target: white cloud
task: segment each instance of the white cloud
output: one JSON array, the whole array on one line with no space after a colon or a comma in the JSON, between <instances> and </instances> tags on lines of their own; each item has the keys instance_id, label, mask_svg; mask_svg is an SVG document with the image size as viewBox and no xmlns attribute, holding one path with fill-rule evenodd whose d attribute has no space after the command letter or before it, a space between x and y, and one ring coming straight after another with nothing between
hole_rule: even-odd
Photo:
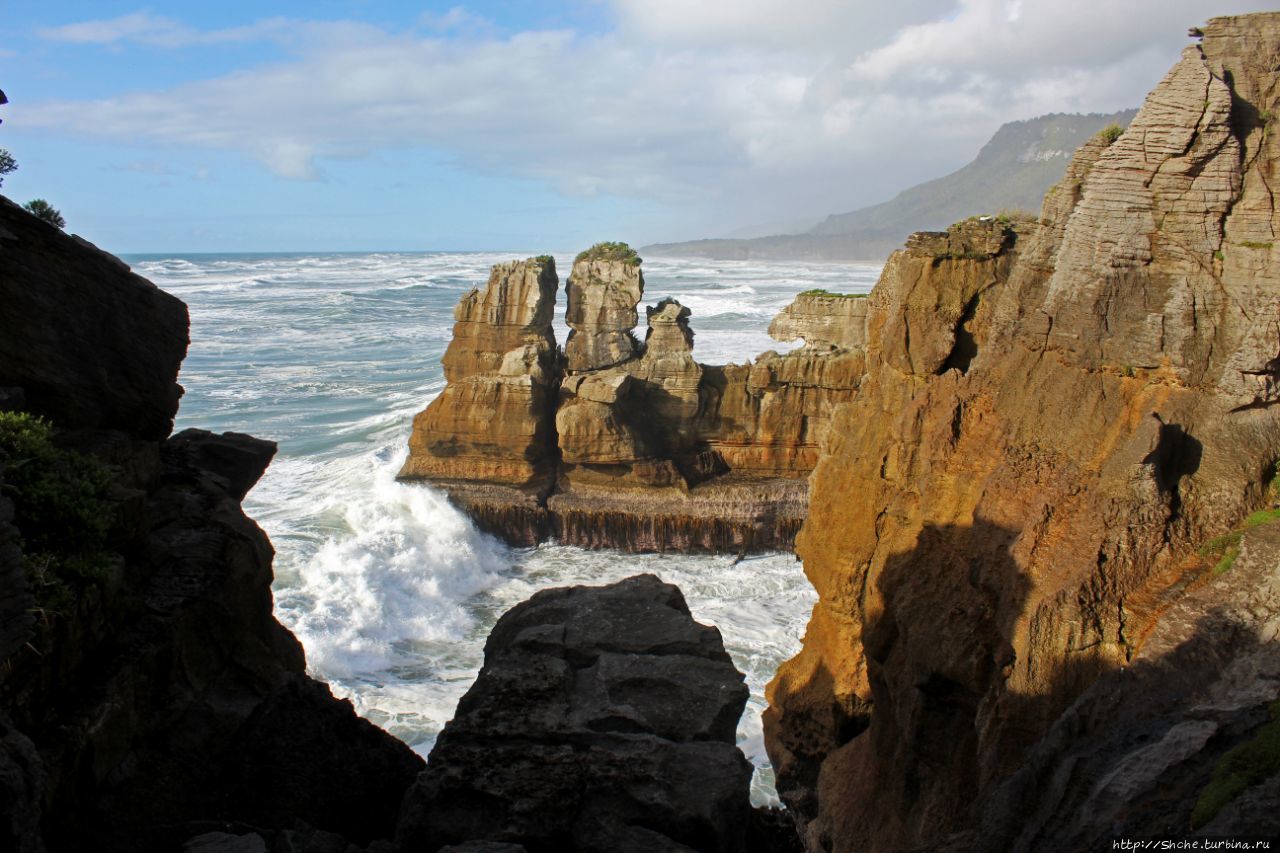
<instances>
[{"instance_id":1,"label":"white cloud","mask_svg":"<svg viewBox=\"0 0 1280 853\"><path fill-rule=\"evenodd\" d=\"M288 22L281 18L267 19L247 26L207 31L196 30L170 18L154 15L146 11L132 13L110 19L96 20L38 29L37 34L44 39L77 44L114 44L130 42L159 47L172 48L204 44L250 41L281 33L287 29Z\"/></svg>"},{"instance_id":2,"label":"white cloud","mask_svg":"<svg viewBox=\"0 0 1280 853\"><path fill-rule=\"evenodd\" d=\"M501 37L461 7L420 23L431 35L387 31L358 23L262 22L233 30L195 32L174 21L144 14L47 30L47 37L101 43L132 41L172 46L269 35L289 53L281 59L216 78L95 101L50 102L13 109L14 124L114 140L243 152L283 178L316 179L324 158L357 157L392 148L431 148L470 170L545 180L571 196L610 192L723 211L736 224L852 209L966 162L1000 123L1054 111L1109 111L1137 105L1186 44L1185 28L1238 6L1229 0L1079 0L1072 4L1033 0L913 0L895 5L835 0L612 0L619 27L602 35L539 30Z\"/></svg>"},{"instance_id":3,"label":"white cloud","mask_svg":"<svg viewBox=\"0 0 1280 853\"><path fill-rule=\"evenodd\" d=\"M825 52L849 53L883 41L902 25L928 20L954 7L956 0L900 0L891 4L876 0L612 0L623 30L666 44L730 45L736 44L809 50L818 45Z\"/></svg>"}]
</instances>

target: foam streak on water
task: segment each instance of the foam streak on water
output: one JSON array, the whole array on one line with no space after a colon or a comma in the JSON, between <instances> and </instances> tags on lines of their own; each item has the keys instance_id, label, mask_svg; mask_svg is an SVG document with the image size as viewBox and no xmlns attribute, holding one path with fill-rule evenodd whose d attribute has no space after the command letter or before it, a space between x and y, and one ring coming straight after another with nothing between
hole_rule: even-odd
<instances>
[{"instance_id":1,"label":"foam streak on water","mask_svg":"<svg viewBox=\"0 0 1280 853\"><path fill-rule=\"evenodd\" d=\"M718 625L736 665L746 673L752 694L739 731L739 744L758 768L752 796L760 803L775 798L760 731L764 686L780 662L795 653L816 596L791 555L760 555L735 564L730 556L622 555L553 545L513 550L480 533L435 490L393 481L404 456L412 416L444 387L440 360L452 332L452 309L462 294L485 281L489 265L521 254L389 253L383 254L142 256L128 258L136 270L190 305L192 345L180 379L187 388L177 426L240 431L279 441L280 453L244 504L276 546L276 614L303 642L311 672L351 699L359 711L425 754L480 667L484 640L498 615L541 588L582 583L602 584L648 570L681 587L697 619ZM767 349L786 349L766 336L768 321L802 289L867 292L879 271L870 266L659 259L645 263L646 305L672 295L692 310L696 357L706 363L744 362ZM563 277L571 259L556 257Z\"/></svg>"}]
</instances>

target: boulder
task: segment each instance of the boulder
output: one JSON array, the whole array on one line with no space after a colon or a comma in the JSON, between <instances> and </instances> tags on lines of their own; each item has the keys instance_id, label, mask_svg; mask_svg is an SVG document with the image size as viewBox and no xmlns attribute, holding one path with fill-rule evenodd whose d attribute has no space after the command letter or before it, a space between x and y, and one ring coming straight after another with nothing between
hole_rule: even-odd
<instances>
[{"instance_id":1,"label":"boulder","mask_svg":"<svg viewBox=\"0 0 1280 853\"><path fill-rule=\"evenodd\" d=\"M694 622L678 589L646 574L603 587L574 587L543 591L510 610L496 624L486 644L484 667L433 748L428 764L406 800L396 843L406 850L479 842L521 844L529 849L738 851L745 848L751 766L734 745L735 729L749 691L724 650L718 630Z\"/></svg>"}]
</instances>

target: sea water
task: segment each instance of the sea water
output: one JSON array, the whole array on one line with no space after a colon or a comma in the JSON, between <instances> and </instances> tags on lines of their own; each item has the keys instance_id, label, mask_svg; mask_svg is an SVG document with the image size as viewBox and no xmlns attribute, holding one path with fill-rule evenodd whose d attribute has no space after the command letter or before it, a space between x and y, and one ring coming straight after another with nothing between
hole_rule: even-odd
<instances>
[{"instance_id":1,"label":"sea water","mask_svg":"<svg viewBox=\"0 0 1280 853\"><path fill-rule=\"evenodd\" d=\"M451 337L453 307L464 293L484 283L491 265L526 253L373 253L240 255L130 256L134 269L189 304L192 342L179 379L186 388L176 426L243 432L279 442L279 453L244 505L275 544L275 614L303 642L310 672L354 703L356 710L425 755L480 668L485 637L500 614L540 589L573 584L602 584L647 571L680 586L696 619L716 625L752 693L738 730L738 743L757 769L751 795L756 803L777 802L761 732L765 685L781 662L797 652L816 595L790 554L759 555L735 563L734 556L623 555L547 544L533 549L511 549L479 531L434 488L394 482L406 454L412 416L444 388L440 359ZM696 358L705 363L747 362L765 350L790 348L767 337L768 321L799 292L813 287L851 293L868 292L880 271L876 266L655 259L644 262L646 305L672 295L692 310ZM557 340L564 341L562 292L557 317ZM557 267L565 277L572 258L557 256Z\"/></svg>"}]
</instances>

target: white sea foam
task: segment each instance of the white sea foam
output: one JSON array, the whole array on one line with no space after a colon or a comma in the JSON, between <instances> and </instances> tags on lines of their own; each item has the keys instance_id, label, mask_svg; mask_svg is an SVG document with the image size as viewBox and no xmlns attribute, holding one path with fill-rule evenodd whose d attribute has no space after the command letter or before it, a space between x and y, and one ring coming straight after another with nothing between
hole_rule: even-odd
<instances>
[{"instance_id":1,"label":"white sea foam","mask_svg":"<svg viewBox=\"0 0 1280 853\"><path fill-rule=\"evenodd\" d=\"M757 803L775 799L760 730L764 687L779 663L797 651L815 596L791 555L765 555L734 564L730 557L614 554L551 545L515 551L480 533L433 489L393 482L404 455L411 416L444 386L439 360L450 337L456 299L486 279L490 264L533 254L405 254L148 258L135 260L133 267L190 304L193 343L181 377L187 389L178 425L247 432L280 442L280 453L246 501L246 510L268 531L276 548L276 611L307 650L309 669L355 703L357 710L425 754L480 667L485 636L500 614L539 589L569 584L608 582L648 570L681 587L696 619L719 626L730 654L746 675L752 695L739 729L739 744L760 771L752 787ZM818 287L847 292L869 291L878 270L872 267L776 264L754 261L696 262L660 258L645 263L647 305L673 295L692 309L698 359L707 363L748 362L763 350L790 348L767 337L768 320L801 290ZM571 268L571 256L556 256L562 279ZM557 338L564 336L562 295Z\"/></svg>"}]
</instances>

